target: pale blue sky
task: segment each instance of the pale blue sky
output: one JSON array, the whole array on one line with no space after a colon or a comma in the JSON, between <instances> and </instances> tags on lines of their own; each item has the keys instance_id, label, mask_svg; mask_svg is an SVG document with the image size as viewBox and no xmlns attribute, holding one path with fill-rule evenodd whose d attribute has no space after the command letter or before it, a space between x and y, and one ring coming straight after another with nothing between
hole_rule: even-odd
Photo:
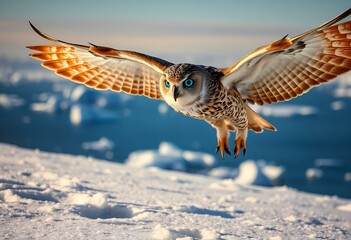
<instances>
[{"instance_id":1,"label":"pale blue sky","mask_svg":"<svg viewBox=\"0 0 351 240\"><path fill-rule=\"evenodd\" d=\"M86 0L82 1L62 0L58 1L38 0L29 1L27 0L0 0L0 18L3 19L44 20L51 19L55 20L63 18L73 20L107 19L111 20L122 19L145 20L143 19L174 21L180 20L185 21L237 21L242 22L244 18L246 23L248 21L255 22L265 20L273 23L277 21L284 23L293 20L285 17L295 13L297 17L294 20L299 23L308 22L316 16L328 15L328 13L339 12L351 7L351 2L348 0L296 0L292 1L272 0L252 0L248 1L222 0L215 1L211 0L180 0L172 1L150 0L146 1L138 0L99 0Z\"/></svg>"},{"instance_id":2,"label":"pale blue sky","mask_svg":"<svg viewBox=\"0 0 351 240\"><path fill-rule=\"evenodd\" d=\"M201 59L205 63L213 63L226 64L234 58L244 55L255 48L268 43L281 37L288 33L295 35L321 24L351 7L351 0L298 0L292 1L258 0L242 1L224 0L213 1L207 0L184 0L162 1L156 0L140 1L136 0L122 1L111 0L59 1L38 0L34 1L22 0L0 0L0 56L15 58L26 58L28 52L23 47L27 45L48 43L34 34L27 23L30 19L39 29L53 36L66 40L84 44L88 42L119 48L141 51L162 57L172 57L171 61L189 61Z\"/></svg>"}]
</instances>

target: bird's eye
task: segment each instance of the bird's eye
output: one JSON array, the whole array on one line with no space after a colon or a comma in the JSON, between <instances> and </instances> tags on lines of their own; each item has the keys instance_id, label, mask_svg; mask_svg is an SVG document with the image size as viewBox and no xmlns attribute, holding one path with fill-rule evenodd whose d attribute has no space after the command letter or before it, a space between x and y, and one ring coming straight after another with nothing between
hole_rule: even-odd
<instances>
[{"instance_id":1,"label":"bird's eye","mask_svg":"<svg viewBox=\"0 0 351 240\"><path fill-rule=\"evenodd\" d=\"M168 89L170 86L170 82L167 80L165 80L165 85Z\"/></svg>"},{"instance_id":2,"label":"bird's eye","mask_svg":"<svg viewBox=\"0 0 351 240\"><path fill-rule=\"evenodd\" d=\"M188 79L184 81L183 85L186 87L192 87L194 83L195 82L191 79Z\"/></svg>"}]
</instances>

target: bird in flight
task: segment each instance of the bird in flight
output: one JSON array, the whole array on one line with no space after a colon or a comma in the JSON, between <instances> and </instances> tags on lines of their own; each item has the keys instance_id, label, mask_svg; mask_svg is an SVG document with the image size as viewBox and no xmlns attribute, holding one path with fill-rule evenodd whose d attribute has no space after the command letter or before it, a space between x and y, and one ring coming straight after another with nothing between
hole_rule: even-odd
<instances>
[{"instance_id":1,"label":"bird in flight","mask_svg":"<svg viewBox=\"0 0 351 240\"><path fill-rule=\"evenodd\" d=\"M246 152L246 142L248 131L261 132L265 129L276 131L275 127L252 110L247 104L270 104L289 100L305 93L313 87L327 82L351 70L351 21L337 23L351 14L351 8L342 14L311 30L291 38L287 36L270 44L258 48L231 66L224 68L219 68L186 63L175 64L156 57L132 51L115 49L94 44L84 45L71 43L54 38L40 31L29 22L34 31L44 38L57 44L47 45L29 46L28 48L34 51L30 56L41 61L43 67L53 70L58 75L78 83L100 90L122 91L134 95L142 95L150 98L163 100L175 110L187 116L206 121L217 130L217 143L216 154L219 150L223 159L226 154L231 154L228 142L230 132L235 130L234 156L238 157L242 149L244 156Z\"/></svg>"}]
</instances>

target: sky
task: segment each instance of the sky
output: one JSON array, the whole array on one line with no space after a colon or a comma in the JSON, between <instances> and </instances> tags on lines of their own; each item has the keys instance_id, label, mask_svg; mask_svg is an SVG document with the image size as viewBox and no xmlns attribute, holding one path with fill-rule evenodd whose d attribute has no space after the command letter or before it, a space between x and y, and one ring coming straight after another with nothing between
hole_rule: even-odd
<instances>
[{"instance_id":1,"label":"sky","mask_svg":"<svg viewBox=\"0 0 351 240\"><path fill-rule=\"evenodd\" d=\"M47 43L33 32L28 25L28 19L42 31L63 40L84 44L90 42L111 47L138 51L164 58L173 62L186 62L201 61L195 63L226 65L248 53L258 47L269 43L282 37L287 34L295 35L321 24L351 7L351 2L346 0L275 1L271 0L232 1L228 0L211 1L207 0L199 1L190 0L162 1L157 0L141 1L134 0L126 1L106 0L94 1L90 0L82 1L54 1L0 0L0 57L26 59L29 53L24 46Z\"/></svg>"}]
</instances>

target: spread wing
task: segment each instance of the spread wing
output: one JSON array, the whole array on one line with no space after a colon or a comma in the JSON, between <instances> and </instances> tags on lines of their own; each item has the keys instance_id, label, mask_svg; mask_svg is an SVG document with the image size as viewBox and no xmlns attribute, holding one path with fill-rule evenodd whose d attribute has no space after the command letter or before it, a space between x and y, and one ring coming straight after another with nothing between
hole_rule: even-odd
<instances>
[{"instance_id":1,"label":"spread wing","mask_svg":"<svg viewBox=\"0 0 351 240\"><path fill-rule=\"evenodd\" d=\"M134 95L143 95L151 98L158 99L162 98L159 88L159 80L161 75L165 69L173 64L158 58L135 52L115 49L93 45L88 46L70 43L56 39L41 32L30 23L33 30L41 36L60 45L56 46L46 45L27 47L35 52L29 55L36 59L43 61L42 66L54 71L58 75L93 88L104 90L122 91Z\"/></svg>"},{"instance_id":2,"label":"spread wing","mask_svg":"<svg viewBox=\"0 0 351 240\"><path fill-rule=\"evenodd\" d=\"M329 81L335 78L339 75L351 70L351 20L334 26L339 21L351 14L351 8L342 14L316 28L292 38L284 38L264 47L259 48L235 64L227 68L222 70L224 75L221 80L224 85L228 88L236 88L241 94L243 98L250 103L264 104L285 101L303 94L313 87Z\"/></svg>"}]
</instances>

